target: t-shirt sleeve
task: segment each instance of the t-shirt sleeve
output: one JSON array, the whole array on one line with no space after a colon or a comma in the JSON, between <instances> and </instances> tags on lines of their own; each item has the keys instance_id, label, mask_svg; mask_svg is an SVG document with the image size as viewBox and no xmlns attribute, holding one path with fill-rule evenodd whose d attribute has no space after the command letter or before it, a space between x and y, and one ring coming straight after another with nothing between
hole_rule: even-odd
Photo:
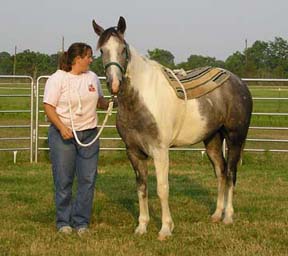
<instances>
[{"instance_id":1,"label":"t-shirt sleeve","mask_svg":"<svg viewBox=\"0 0 288 256\"><path fill-rule=\"evenodd\" d=\"M43 102L53 106L56 107L61 93L61 79L55 74L51 75L46 82L45 86Z\"/></svg>"},{"instance_id":2,"label":"t-shirt sleeve","mask_svg":"<svg viewBox=\"0 0 288 256\"><path fill-rule=\"evenodd\" d=\"M103 92L100 81L97 75L95 74L94 78L96 83L99 96L100 97L104 96L103 93Z\"/></svg>"}]
</instances>

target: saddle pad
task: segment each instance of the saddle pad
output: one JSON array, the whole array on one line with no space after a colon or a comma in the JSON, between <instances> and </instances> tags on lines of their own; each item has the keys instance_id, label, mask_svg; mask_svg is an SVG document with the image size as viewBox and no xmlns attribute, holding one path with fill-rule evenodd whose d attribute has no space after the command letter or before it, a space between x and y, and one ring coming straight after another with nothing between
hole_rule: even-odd
<instances>
[{"instance_id":1,"label":"saddle pad","mask_svg":"<svg viewBox=\"0 0 288 256\"><path fill-rule=\"evenodd\" d=\"M174 73L183 85L185 89L187 96L187 100L191 99L198 98L210 92L223 84L230 76L228 72L220 68L206 67L199 68L187 71L182 70L178 71L173 71ZM184 93L182 87L172 74L163 66L163 72L165 76L174 90L175 90L176 94L180 99L184 99Z\"/></svg>"}]
</instances>

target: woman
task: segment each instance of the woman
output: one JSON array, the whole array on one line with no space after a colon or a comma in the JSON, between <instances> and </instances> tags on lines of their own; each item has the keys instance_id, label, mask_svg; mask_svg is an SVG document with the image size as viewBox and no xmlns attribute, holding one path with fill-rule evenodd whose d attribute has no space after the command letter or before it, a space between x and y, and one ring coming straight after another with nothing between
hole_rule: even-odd
<instances>
[{"instance_id":1,"label":"woman","mask_svg":"<svg viewBox=\"0 0 288 256\"><path fill-rule=\"evenodd\" d=\"M75 140L72 130L70 111L70 106L72 118L77 135L82 143L87 143L93 140L97 133L97 118L96 107L103 109L107 109L109 102L104 99L99 80L96 74L88 70L92 60L92 50L90 46L84 43L74 43L69 47L68 51L63 54L60 67L47 81L44 94L44 110L51 123L48 133L48 138L55 190L56 218L56 226L59 232L69 234L74 227L79 235L88 231L88 225L90 221L97 170L99 147L99 140L87 147L80 147ZM77 178L77 192L74 200L72 202L72 187L75 174Z\"/></svg>"}]
</instances>

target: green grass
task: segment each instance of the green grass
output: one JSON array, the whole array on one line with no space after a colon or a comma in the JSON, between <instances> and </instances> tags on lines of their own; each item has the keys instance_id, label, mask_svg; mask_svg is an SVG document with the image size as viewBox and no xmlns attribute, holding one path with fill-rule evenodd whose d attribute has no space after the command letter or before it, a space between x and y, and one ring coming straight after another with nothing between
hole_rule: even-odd
<instances>
[{"instance_id":1,"label":"green grass","mask_svg":"<svg viewBox=\"0 0 288 256\"><path fill-rule=\"evenodd\" d=\"M210 215L214 212L217 193L217 184L210 164L206 155L202 158L200 152L170 152L170 205L172 216L176 226L171 238L163 242L157 241L157 234L161 226L161 210L156 191L156 180L152 162L149 162L149 206L151 219L147 235L137 236L133 234L139 214L135 180L135 176L124 152L107 152L101 151L98 175L90 234L81 239L75 234L68 236L59 235L55 230L54 217L53 187L48 152L39 153L39 164L29 164L29 152L19 151L17 155L17 164L13 164L13 152L0 152L0 255L147 255L287 255L288 233L288 198L288 178L287 167L288 153L244 153L243 164L239 169L238 180L234 198L235 221L232 226L210 223ZM288 101L271 101L265 102L255 101L254 112L288 112ZM277 126L288 127L288 117L253 116L252 126ZM273 87L250 87L253 97L288 97L287 86L275 91ZM0 125L13 124L30 124L29 114L6 114L0 113ZM249 130L249 138L275 138L288 139L288 131L269 131ZM29 98L4 100L1 104L0 109L29 109ZM276 148L287 149L287 143L261 143L247 142L247 148ZM18 136L29 136L29 129L1 129L1 137ZM29 141L0 141L0 148L29 145ZM103 137L116 137L118 132L114 129L105 129ZM123 147L123 143L102 141L102 146ZM41 136L47 136L47 129L43 128L39 131ZM38 145L46 148L47 142L43 139ZM40 122L45 124L44 115L40 115ZM111 117L109 124L115 124L115 117ZM0 94L11 93L3 88ZM17 93L24 93L23 90L16 90Z\"/></svg>"},{"instance_id":2,"label":"green grass","mask_svg":"<svg viewBox=\"0 0 288 256\"><path fill-rule=\"evenodd\" d=\"M156 180L151 161L148 181L149 187L149 205L151 221L146 235L138 236L133 234L138 218L138 201L136 193L135 176L128 162L124 152L110 154L101 152L94 204L92 221L90 227L90 234L83 238L79 238L75 233L70 236L64 236L57 233L54 224L54 210L52 176L48 162L43 160L41 164L0 164L0 255L214 255L287 255L288 233L287 195L288 191L287 155L271 153L260 154L244 153L243 164L239 169L237 185L234 198L235 218L234 224L227 226L210 222L210 216L215 208L217 189L216 180L207 157L201 158L199 153L191 152L171 152L170 157L170 206L173 219L175 223L175 229L172 237L165 241L161 242L157 240L157 234L161 226L161 216L160 205L156 190Z\"/></svg>"}]
</instances>

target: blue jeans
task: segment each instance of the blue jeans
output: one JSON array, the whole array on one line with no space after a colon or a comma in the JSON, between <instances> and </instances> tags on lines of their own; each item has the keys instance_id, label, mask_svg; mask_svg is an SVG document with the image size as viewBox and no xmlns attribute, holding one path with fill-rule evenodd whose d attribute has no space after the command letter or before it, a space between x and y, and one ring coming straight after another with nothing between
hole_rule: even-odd
<instances>
[{"instance_id":1,"label":"blue jeans","mask_svg":"<svg viewBox=\"0 0 288 256\"><path fill-rule=\"evenodd\" d=\"M48 133L48 139L50 150L50 157L52 165L53 176L55 191L56 217L56 225L57 229L69 225L77 229L88 226L91 216L97 169L99 150L99 139L95 143L88 147L80 147L74 139L64 140L59 131L54 125L50 125ZM77 132L79 140L83 143L87 143L94 139L97 133L97 128ZM77 179L77 190L74 200L72 197L72 187L75 174Z\"/></svg>"}]
</instances>

